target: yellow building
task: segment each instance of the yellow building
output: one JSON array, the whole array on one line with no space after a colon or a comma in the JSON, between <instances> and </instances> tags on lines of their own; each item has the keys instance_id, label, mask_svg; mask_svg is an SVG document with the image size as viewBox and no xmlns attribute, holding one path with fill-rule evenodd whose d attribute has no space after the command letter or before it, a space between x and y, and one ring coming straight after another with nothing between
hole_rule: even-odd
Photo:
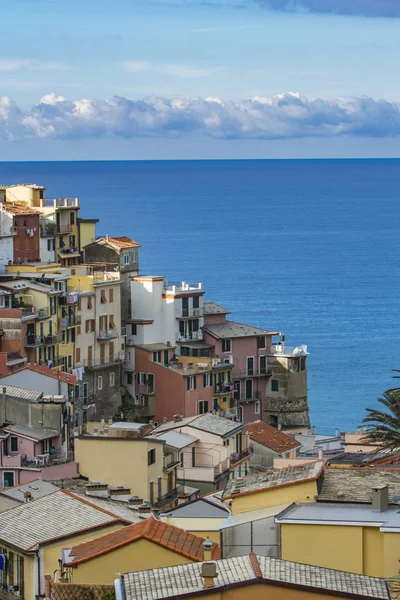
<instances>
[{"instance_id":1,"label":"yellow building","mask_svg":"<svg viewBox=\"0 0 400 600\"><path fill-rule=\"evenodd\" d=\"M304 503L290 507L276 518L276 523L281 525L281 550L283 559L378 577L388 577L398 574L400 554L400 515L397 506L388 506L388 486L380 486L372 490L372 504L367 505L344 503L339 504L329 503Z\"/></svg>"},{"instance_id":2,"label":"yellow building","mask_svg":"<svg viewBox=\"0 0 400 600\"><path fill-rule=\"evenodd\" d=\"M173 494L176 490L176 473L177 463L171 463L163 453L164 441L154 438L119 438L108 436L94 436L84 435L75 439L75 458L79 465L80 474L92 481L101 481L113 486L123 486L131 489L132 493L149 502L152 506L158 504L166 497Z\"/></svg>"},{"instance_id":3,"label":"yellow building","mask_svg":"<svg viewBox=\"0 0 400 600\"><path fill-rule=\"evenodd\" d=\"M99 219L78 218L79 232L80 248L81 252L86 245L90 244L95 242L96 238L96 225L99 221Z\"/></svg>"},{"instance_id":4,"label":"yellow building","mask_svg":"<svg viewBox=\"0 0 400 600\"><path fill-rule=\"evenodd\" d=\"M220 543L220 528L226 521L230 514L229 510L220 499L219 496L222 492L209 494L177 506L164 512L160 513L160 519L167 524L175 526L202 538L209 539L218 544Z\"/></svg>"},{"instance_id":5,"label":"yellow building","mask_svg":"<svg viewBox=\"0 0 400 600\"><path fill-rule=\"evenodd\" d=\"M385 580L293 563L262 556L251 553L249 555L209 562L197 563L143 571L126 573L115 581L116 599L135 600L142 598L149 600L161 600L187 598L199 599L205 597L210 600L328 600L333 597L341 598L345 597L360 600L389 600L390 596Z\"/></svg>"},{"instance_id":6,"label":"yellow building","mask_svg":"<svg viewBox=\"0 0 400 600\"><path fill-rule=\"evenodd\" d=\"M325 461L316 461L305 465L265 472L238 479L231 479L226 487L223 498L224 501L230 500L230 507L233 514L256 510L272 506L304 501L314 502L318 492L318 482L323 472Z\"/></svg>"},{"instance_id":7,"label":"yellow building","mask_svg":"<svg viewBox=\"0 0 400 600\"><path fill-rule=\"evenodd\" d=\"M0 583L18 593L21 598L32 600L44 594L46 578L54 579L58 577L59 561L63 548L84 542L117 530L131 524L120 517L98 507L63 490L60 490L22 505L0 514L0 552L6 556L6 570L0 571Z\"/></svg>"},{"instance_id":8,"label":"yellow building","mask_svg":"<svg viewBox=\"0 0 400 600\"><path fill-rule=\"evenodd\" d=\"M203 547L204 539L150 517L141 522L104 536L90 542L80 544L73 547L64 549L63 556L64 568L67 568L67 580L76 584L86 583L95 584L112 584L116 573L131 570L152 569L203 561ZM212 557L216 561L220 556L218 544L213 544L211 549Z\"/></svg>"}]
</instances>

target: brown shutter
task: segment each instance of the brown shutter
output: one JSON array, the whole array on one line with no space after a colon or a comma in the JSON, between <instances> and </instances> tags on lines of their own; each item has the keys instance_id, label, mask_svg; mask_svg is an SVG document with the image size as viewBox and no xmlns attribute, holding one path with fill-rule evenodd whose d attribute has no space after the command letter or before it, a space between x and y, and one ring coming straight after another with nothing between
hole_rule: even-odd
<instances>
[{"instance_id":1,"label":"brown shutter","mask_svg":"<svg viewBox=\"0 0 400 600\"><path fill-rule=\"evenodd\" d=\"M109 345L109 361L110 363L114 362L114 342L110 342Z\"/></svg>"},{"instance_id":2,"label":"brown shutter","mask_svg":"<svg viewBox=\"0 0 400 600\"><path fill-rule=\"evenodd\" d=\"M109 290L109 302L113 302L114 300L114 290L115 289L111 288Z\"/></svg>"},{"instance_id":3,"label":"brown shutter","mask_svg":"<svg viewBox=\"0 0 400 600\"><path fill-rule=\"evenodd\" d=\"M79 295L78 300L78 305L77 307L78 311L81 311L82 307L81 298Z\"/></svg>"},{"instance_id":4,"label":"brown shutter","mask_svg":"<svg viewBox=\"0 0 400 600\"><path fill-rule=\"evenodd\" d=\"M79 363L81 359L81 357L80 348L76 348L76 363Z\"/></svg>"},{"instance_id":5,"label":"brown shutter","mask_svg":"<svg viewBox=\"0 0 400 600\"><path fill-rule=\"evenodd\" d=\"M92 367L92 346L89 346L88 349L88 367Z\"/></svg>"},{"instance_id":6,"label":"brown shutter","mask_svg":"<svg viewBox=\"0 0 400 600\"><path fill-rule=\"evenodd\" d=\"M107 302L106 296L106 292L105 290L101 290L101 302L102 304Z\"/></svg>"},{"instance_id":7,"label":"brown shutter","mask_svg":"<svg viewBox=\"0 0 400 600\"><path fill-rule=\"evenodd\" d=\"M87 308L90 309L92 308L92 298L90 295L87 299Z\"/></svg>"},{"instance_id":8,"label":"brown shutter","mask_svg":"<svg viewBox=\"0 0 400 600\"><path fill-rule=\"evenodd\" d=\"M100 344L100 364L105 364L105 344Z\"/></svg>"}]
</instances>

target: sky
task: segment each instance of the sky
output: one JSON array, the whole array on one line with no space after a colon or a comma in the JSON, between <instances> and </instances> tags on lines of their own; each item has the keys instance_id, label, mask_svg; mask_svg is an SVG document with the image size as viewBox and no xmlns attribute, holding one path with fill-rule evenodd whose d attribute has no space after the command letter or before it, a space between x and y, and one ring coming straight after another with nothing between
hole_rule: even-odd
<instances>
[{"instance_id":1,"label":"sky","mask_svg":"<svg viewBox=\"0 0 400 600\"><path fill-rule=\"evenodd\" d=\"M217 158L400 157L400 0L11 0L0 0L0 160L23 160Z\"/></svg>"}]
</instances>

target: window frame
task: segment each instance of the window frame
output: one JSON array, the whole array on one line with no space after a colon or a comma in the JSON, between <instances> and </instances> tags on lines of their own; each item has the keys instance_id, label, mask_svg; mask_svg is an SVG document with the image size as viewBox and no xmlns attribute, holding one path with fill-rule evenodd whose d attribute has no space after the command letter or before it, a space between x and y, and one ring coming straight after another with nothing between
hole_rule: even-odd
<instances>
[{"instance_id":1,"label":"window frame","mask_svg":"<svg viewBox=\"0 0 400 600\"><path fill-rule=\"evenodd\" d=\"M271 379L271 392L277 393L278 391L279 393L279 380L277 379Z\"/></svg>"},{"instance_id":2,"label":"window frame","mask_svg":"<svg viewBox=\"0 0 400 600\"><path fill-rule=\"evenodd\" d=\"M113 372L111 372L109 377L110 377L109 383L109 387L114 387L115 385L115 373Z\"/></svg>"},{"instance_id":3,"label":"window frame","mask_svg":"<svg viewBox=\"0 0 400 600\"><path fill-rule=\"evenodd\" d=\"M147 461L148 466L150 466L156 463L156 449L154 448L150 448L152 449L148 450L148 463Z\"/></svg>"},{"instance_id":4,"label":"window frame","mask_svg":"<svg viewBox=\"0 0 400 600\"><path fill-rule=\"evenodd\" d=\"M231 353L232 351L232 339L230 338L226 338L228 339L222 339L222 352L225 353ZM226 347L229 346L229 347L227 350Z\"/></svg>"},{"instance_id":5,"label":"window frame","mask_svg":"<svg viewBox=\"0 0 400 600\"><path fill-rule=\"evenodd\" d=\"M100 392L103 388L103 377L101 374L97 379L97 388Z\"/></svg>"},{"instance_id":6,"label":"window frame","mask_svg":"<svg viewBox=\"0 0 400 600\"><path fill-rule=\"evenodd\" d=\"M260 400L256 400L254 410L254 414L256 415L260 415L261 413L261 402Z\"/></svg>"}]
</instances>

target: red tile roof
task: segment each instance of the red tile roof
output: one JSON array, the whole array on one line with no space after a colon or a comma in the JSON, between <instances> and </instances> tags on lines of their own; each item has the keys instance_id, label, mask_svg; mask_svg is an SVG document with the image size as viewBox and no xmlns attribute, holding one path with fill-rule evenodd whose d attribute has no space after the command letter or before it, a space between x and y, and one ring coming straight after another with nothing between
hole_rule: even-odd
<instances>
[{"instance_id":1,"label":"red tile roof","mask_svg":"<svg viewBox=\"0 0 400 600\"><path fill-rule=\"evenodd\" d=\"M117 531L91 541L83 543L72 548L70 552L70 556L72 560L68 565L75 565L92 559L138 540L144 539L157 544L167 549L182 555L194 561L203 561L203 544L205 540L183 530L150 517L142 522L129 526L123 528ZM212 559L216 560L220 558L220 549L218 545L213 542Z\"/></svg>"},{"instance_id":2,"label":"red tile roof","mask_svg":"<svg viewBox=\"0 0 400 600\"><path fill-rule=\"evenodd\" d=\"M5 210L11 214L16 215L41 214L40 213L40 212L24 204L20 204L9 202L5 202L1 204L3 205L2 206Z\"/></svg>"},{"instance_id":3,"label":"red tile roof","mask_svg":"<svg viewBox=\"0 0 400 600\"><path fill-rule=\"evenodd\" d=\"M243 429L243 433L249 432L250 436L250 439L280 454L284 453L301 446L301 444L290 436L275 428L261 421L256 421L249 424Z\"/></svg>"},{"instance_id":4,"label":"red tile roof","mask_svg":"<svg viewBox=\"0 0 400 600\"><path fill-rule=\"evenodd\" d=\"M30 370L53 378L72 385L76 385L76 376L71 374L59 371L43 366L35 364L27 364L18 370L18 372L24 370ZM12 372L14 373L8 373L1 378L5 378L14 374L16 371Z\"/></svg>"},{"instance_id":5,"label":"red tile roof","mask_svg":"<svg viewBox=\"0 0 400 600\"><path fill-rule=\"evenodd\" d=\"M105 239L114 245L122 249L127 248L134 248L141 247L139 246L141 245L134 241L130 238L126 236L114 237L109 237L109 236L105 238Z\"/></svg>"}]
</instances>

